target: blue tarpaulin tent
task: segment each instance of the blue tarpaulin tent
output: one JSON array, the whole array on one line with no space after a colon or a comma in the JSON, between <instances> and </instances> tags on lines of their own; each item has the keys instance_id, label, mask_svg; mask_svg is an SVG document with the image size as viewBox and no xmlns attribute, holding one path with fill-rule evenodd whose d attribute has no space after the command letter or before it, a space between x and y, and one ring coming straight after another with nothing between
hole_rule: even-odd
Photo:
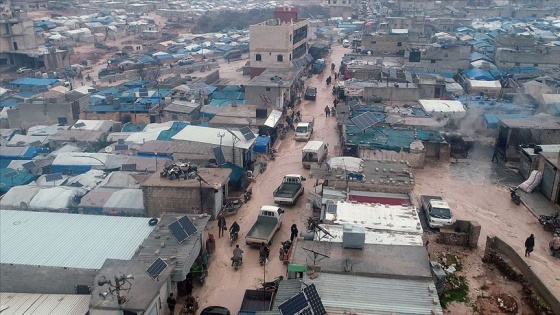
<instances>
[{"instance_id":1,"label":"blue tarpaulin tent","mask_svg":"<svg viewBox=\"0 0 560 315\"><path fill-rule=\"evenodd\" d=\"M474 68L466 71L465 70L465 75L470 79L480 80L489 81L494 81L495 79L490 72L481 69L475 68Z\"/></svg>"}]
</instances>

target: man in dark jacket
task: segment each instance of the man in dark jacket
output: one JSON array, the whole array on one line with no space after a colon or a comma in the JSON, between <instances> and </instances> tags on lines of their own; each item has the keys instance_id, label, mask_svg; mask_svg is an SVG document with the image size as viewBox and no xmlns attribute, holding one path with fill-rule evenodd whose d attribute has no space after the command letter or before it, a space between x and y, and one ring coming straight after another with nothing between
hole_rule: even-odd
<instances>
[{"instance_id":1,"label":"man in dark jacket","mask_svg":"<svg viewBox=\"0 0 560 315\"><path fill-rule=\"evenodd\" d=\"M293 242L296 237L297 237L299 232L296 224L292 224L291 228L291 232L290 241Z\"/></svg>"},{"instance_id":2,"label":"man in dark jacket","mask_svg":"<svg viewBox=\"0 0 560 315\"><path fill-rule=\"evenodd\" d=\"M176 299L174 297L173 293L170 293L169 297L167 298L167 302L170 313L170 314L174 314L174 311L176 303Z\"/></svg>"},{"instance_id":3,"label":"man in dark jacket","mask_svg":"<svg viewBox=\"0 0 560 315\"><path fill-rule=\"evenodd\" d=\"M222 237L224 233L224 229L225 231L227 228L226 221L224 217L225 216L220 216L218 220L219 236L220 237Z\"/></svg>"},{"instance_id":4,"label":"man in dark jacket","mask_svg":"<svg viewBox=\"0 0 560 315\"><path fill-rule=\"evenodd\" d=\"M530 257L530 253L532 252L535 245L535 242L534 235L532 234L526 239L525 244L525 255L526 257Z\"/></svg>"}]
</instances>

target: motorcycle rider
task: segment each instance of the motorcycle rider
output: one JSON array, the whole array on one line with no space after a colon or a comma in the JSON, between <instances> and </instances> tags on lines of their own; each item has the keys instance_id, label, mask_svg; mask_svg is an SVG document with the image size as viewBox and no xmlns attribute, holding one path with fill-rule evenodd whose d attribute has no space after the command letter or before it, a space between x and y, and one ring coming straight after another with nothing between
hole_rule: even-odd
<instances>
[{"instance_id":1,"label":"motorcycle rider","mask_svg":"<svg viewBox=\"0 0 560 315\"><path fill-rule=\"evenodd\" d=\"M238 244L237 244L233 251L232 264L233 267L234 262L238 262L240 263L242 262L242 258L243 250L240 249Z\"/></svg>"},{"instance_id":2,"label":"motorcycle rider","mask_svg":"<svg viewBox=\"0 0 560 315\"><path fill-rule=\"evenodd\" d=\"M240 227L236 221L234 221L232 225L231 224L229 231L230 229L230 238L237 238L234 235L239 233L240 229Z\"/></svg>"}]
</instances>

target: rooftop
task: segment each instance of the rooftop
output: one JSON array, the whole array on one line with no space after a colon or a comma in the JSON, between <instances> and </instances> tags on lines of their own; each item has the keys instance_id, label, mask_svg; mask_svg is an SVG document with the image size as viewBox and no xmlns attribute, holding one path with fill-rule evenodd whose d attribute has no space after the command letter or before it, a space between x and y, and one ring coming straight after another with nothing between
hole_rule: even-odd
<instances>
[{"instance_id":1,"label":"rooftop","mask_svg":"<svg viewBox=\"0 0 560 315\"><path fill-rule=\"evenodd\" d=\"M305 275L304 282L308 284L314 283L323 304L328 314L343 314L347 313L385 315L400 314L415 314L420 315L443 314L435 288L431 279L414 280L408 279L394 279L367 277L345 274L332 274L323 272L316 278L312 280Z\"/></svg>"},{"instance_id":2,"label":"rooftop","mask_svg":"<svg viewBox=\"0 0 560 315\"><path fill-rule=\"evenodd\" d=\"M97 216L78 214L0 210L0 263L13 264L91 269L97 269L101 268L106 259L131 259L138 247L146 238L154 228L148 225L148 218L105 216Z\"/></svg>"},{"instance_id":3,"label":"rooftop","mask_svg":"<svg viewBox=\"0 0 560 315\"><path fill-rule=\"evenodd\" d=\"M174 136L171 139L175 141L188 141L196 143L201 143L210 144L218 146L221 145L225 147L230 147L235 146L236 148L247 149L251 148L251 147L256 140L256 137L250 140L245 140L245 138L241 132L234 130L229 131L225 129L189 125L184 128ZM224 134L224 137L218 137L217 134Z\"/></svg>"},{"instance_id":4,"label":"rooftop","mask_svg":"<svg viewBox=\"0 0 560 315\"><path fill-rule=\"evenodd\" d=\"M170 180L166 178L162 178L159 173L156 172L149 177L141 186L146 187L194 187L198 188L200 184L198 179L174 180ZM228 184L230 173L231 175L232 170L228 168L198 168L197 174L207 182L212 185L220 186ZM202 187L209 188L214 188L203 182L202 183Z\"/></svg>"},{"instance_id":5,"label":"rooftop","mask_svg":"<svg viewBox=\"0 0 560 315\"><path fill-rule=\"evenodd\" d=\"M345 145L369 146L373 149L381 149L399 152L410 152L410 145L416 140L435 143L444 143L445 140L439 131L423 129L403 128L384 126L371 127L363 131L357 127L352 125L346 125L346 134Z\"/></svg>"},{"instance_id":6,"label":"rooftop","mask_svg":"<svg viewBox=\"0 0 560 315\"><path fill-rule=\"evenodd\" d=\"M280 85L272 79L276 76L282 80L281 88L289 88L296 77L298 71L294 69L285 69L277 68L279 69L267 68L264 72L250 80L251 81L245 85L247 86L270 87L277 87Z\"/></svg>"},{"instance_id":7,"label":"rooftop","mask_svg":"<svg viewBox=\"0 0 560 315\"><path fill-rule=\"evenodd\" d=\"M68 315L81 315L86 314L89 310L89 303L92 295L75 295L53 294L40 294L20 293L2 292L0 295L0 305L8 307L1 313L12 314L41 315L47 314Z\"/></svg>"},{"instance_id":8,"label":"rooftop","mask_svg":"<svg viewBox=\"0 0 560 315\"><path fill-rule=\"evenodd\" d=\"M556 130L560 129L560 118L556 117L548 116L531 116L533 117L522 118L518 118L500 117L499 119L502 124L510 128L531 129L537 129Z\"/></svg>"},{"instance_id":9,"label":"rooftop","mask_svg":"<svg viewBox=\"0 0 560 315\"><path fill-rule=\"evenodd\" d=\"M335 273L342 274L346 273L345 268L349 263L352 267L352 274L362 276L377 277L397 279L415 279L432 280L431 269L429 262L429 258L425 248L421 246L385 245L371 244L365 244L364 250L356 249L343 249L342 243L323 241L310 241L298 239L292 255L292 263L307 265L316 265L320 266L322 271L328 273ZM309 249L321 254L327 255L328 257L314 263L312 254Z\"/></svg>"}]
</instances>

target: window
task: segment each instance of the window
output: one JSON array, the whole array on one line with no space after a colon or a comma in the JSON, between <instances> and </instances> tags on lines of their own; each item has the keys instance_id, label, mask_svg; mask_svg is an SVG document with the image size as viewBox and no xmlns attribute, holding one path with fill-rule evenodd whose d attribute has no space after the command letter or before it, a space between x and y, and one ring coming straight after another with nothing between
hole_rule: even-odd
<instances>
[{"instance_id":1,"label":"window","mask_svg":"<svg viewBox=\"0 0 560 315\"><path fill-rule=\"evenodd\" d=\"M292 42L293 38L292 40L293 35L291 33L290 36L290 42Z\"/></svg>"},{"instance_id":2,"label":"window","mask_svg":"<svg viewBox=\"0 0 560 315\"><path fill-rule=\"evenodd\" d=\"M376 41L371 41L371 44L376 44Z\"/></svg>"},{"instance_id":3,"label":"window","mask_svg":"<svg viewBox=\"0 0 560 315\"><path fill-rule=\"evenodd\" d=\"M538 63L536 63L535 62L534 67L538 67Z\"/></svg>"},{"instance_id":4,"label":"window","mask_svg":"<svg viewBox=\"0 0 560 315\"><path fill-rule=\"evenodd\" d=\"M255 60L258 61L262 61L262 55L260 54L256 54L255 56Z\"/></svg>"},{"instance_id":5,"label":"window","mask_svg":"<svg viewBox=\"0 0 560 315\"><path fill-rule=\"evenodd\" d=\"M402 42L397 42L397 47L402 47Z\"/></svg>"},{"instance_id":6,"label":"window","mask_svg":"<svg viewBox=\"0 0 560 315\"><path fill-rule=\"evenodd\" d=\"M445 54L445 57L448 57L448 54Z\"/></svg>"},{"instance_id":7,"label":"window","mask_svg":"<svg viewBox=\"0 0 560 315\"><path fill-rule=\"evenodd\" d=\"M18 50L18 46L17 42L13 42L13 48L16 52Z\"/></svg>"},{"instance_id":8,"label":"window","mask_svg":"<svg viewBox=\"0 0 560 315\"><path fill-rule=\"evenodd\" d=\"M277 54L277 62L283 62L283 55L279 54L278 56Z\"/></svg>"},{"instance_id":9,"label":"window","mask_svg":"<svg viewBox=\"0 0 560 315\"><path fill-rule=\"evenodd\" d=\"M171 117L172 120L178 120L178 115L176 114L172 114Z\"/></svg>"},{"instance_id":10,"label":"window","mask_svg":"<svg viewBox=\"0 0 560 315\"><path fill-rule=\"evenodd\" d=\"M290 62L292 59L292 55L290 52L289 57Z\"/></svg>"},{"instance_id":11,"label":"window","mask_svg":"<svg viewBox=\"0 0 560 315\"><path fill-rule=\"evenodd\" d=\"M271 88L270 87L266 87L266 91L271 91Z\"/></svg>"},{"instance_id":12,"label":"window","mask_svg":"<svg viewBox=\"0 0 560 315\"><path fill-rule=\"evenodd\" d=\"M433 60L432 58L431 63L436 63L436 60Z\"/></svg>"}]
</instances>

